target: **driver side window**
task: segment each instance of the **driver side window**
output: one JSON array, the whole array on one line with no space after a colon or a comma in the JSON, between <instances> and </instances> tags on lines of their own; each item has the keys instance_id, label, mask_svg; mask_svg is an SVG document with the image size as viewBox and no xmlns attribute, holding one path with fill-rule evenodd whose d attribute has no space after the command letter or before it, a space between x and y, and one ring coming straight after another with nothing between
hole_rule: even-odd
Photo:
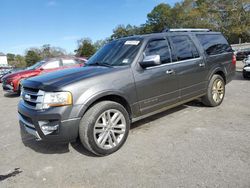
<instances>
[{"instance_id":1,"label":"driver side window","mask_svg":"<svg viewBox=\"0 0 250 188\"><path fill-rule=\"evenodd\" d=\"M149 42L144 52L144 56L159 55L160 55L161 64L171 63L170 52L169 47L166 39L156 39L158 40L153 40Z\"/></svg>"}]
</instances>

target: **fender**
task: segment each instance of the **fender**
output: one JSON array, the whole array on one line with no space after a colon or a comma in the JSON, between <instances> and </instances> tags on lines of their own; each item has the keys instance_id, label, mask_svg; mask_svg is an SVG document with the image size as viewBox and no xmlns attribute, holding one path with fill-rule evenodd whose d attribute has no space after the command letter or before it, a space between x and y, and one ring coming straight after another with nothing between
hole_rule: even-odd
<instances>
[{"instance_id":1,"label":"fender","mask_svg":"<svg viewBox=\"0 0 250 188\"><path fill-rule=\"evenodd\" d=\"M209 81L215 73L220 71L221 73L222 71L225 76L227 72L225 68L226 67L220 67L222 66L218 67L218 66L212 69L211 70L208 74L208 84L209 82Z\"/></svg>"},{"instance_id":2,"label":"fender","mask_svg":"<svg viewBox=\"0 0 250 188\"><path fill-rule=\"evenodd\" d=\"M83 103L81 108L80 109L80 113L79 111L78 117L82 117L88 108L96 101L103 97L114 95L124 99L127 103L127 104L131 104L128 99L126 95L119 91L115 90L108 90L104 91L97 93L94 95L90 97Z\"/></svg>"}]
</instances>

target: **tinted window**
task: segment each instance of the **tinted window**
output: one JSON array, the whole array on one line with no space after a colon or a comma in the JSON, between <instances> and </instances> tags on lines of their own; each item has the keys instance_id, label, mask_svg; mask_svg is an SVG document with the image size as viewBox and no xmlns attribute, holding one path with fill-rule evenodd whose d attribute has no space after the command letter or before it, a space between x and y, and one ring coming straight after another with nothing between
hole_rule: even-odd
<instances>
[{"instance_id":1,"label":"tinted window","mask_svg":"<svg viewBox=\"0 0 250 188\"><path fill-rule=\"evenodd\" d=\"M195 58L198 58L199 56L199 54L194 44L188 36L173 36L169 37L172 42L173 48L175 52L177 60L179 61L184 60Z\"/></svg>"},{"instance_id":2,"label":"tinted window","mask_svg":"<svg viewBox=\"0 0 250 188\"><path fill-rule=\"evenodd\" d=\"M63 66L73 66L77 64L77 62L75 60L71 59L64 59L63 62Z\"/></svg>"},{"instance_id":3,"label":"tinted window","mask_svg":"<svg viewBox=\"0 0 250 188\"><path fill-rule=\"evenodd\" d=\"M45 69L50 69L59 68L60 64L60 61L58 60L56 61L51 61L47 63L42 67Z\"/></svg>"},{"instance_id":4,"label":"tinted window","mask_svg":"<svg viewBox=\"0 0 250 188\"><path fill-rule=\"evenodd\" d=\"M170 54L169 49L169 47L167 41L165 39L162 39L158 40L150 41L147 46L147 47L144 52L145 56L156 55L160 55L161 63L163 64L171 62Z\"/></svg>"},{"instance_id":5,"label":"tinted window","mask_svg":"<svg viewBox=\"0 0 250 188\"><path fill-rule=\"evenodd\" d=\"M202 34L198 34L197 37L204 49L208 55L214 55L223 53L228 52L232 52L232 50L230 46L226 40L222 35L218 34L212 34L208 35Z\"/></svg>"}]
</instances>

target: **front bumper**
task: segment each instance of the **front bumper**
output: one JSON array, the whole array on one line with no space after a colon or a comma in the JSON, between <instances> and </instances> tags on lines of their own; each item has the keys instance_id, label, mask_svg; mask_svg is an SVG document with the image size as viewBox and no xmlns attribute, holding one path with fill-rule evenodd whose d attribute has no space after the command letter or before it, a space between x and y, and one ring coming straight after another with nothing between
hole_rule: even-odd
<instances>
[{"instance_id":1,"label":"front bumper","mask_svg":"<svg viewBox=\"0 0 250 188\"><path fill-rule=\"evenodd\" d=\"M8 84L4 83L2 85L3 90L7 92L14 93L15 93L14 88L14 87Z\"/></svg>"},{"instance_id":2,"label":"front bumper","mask_svg":"<svg viewBox=\"0 0 250 188\"><path fill-rule=\"evenodd\" d=\"M76 140L78 136L78 132L79 128L80 118L76 117L71 117L70 112L75 112L73 111L78 110L71 106L69 108L69 106L54 108L44 111L39 111L30 109L23 105L22 101L20 101L18 105L18 110L19 120L20 126L23 126L25 128L26 132L36 137L37 140L51 141L56 142L68 142ZM47 122L45 125L48 127L57 127L57 129L49 134L45 132L45 131L41 129L41 122Z\"/></svg>"}]
</instances>

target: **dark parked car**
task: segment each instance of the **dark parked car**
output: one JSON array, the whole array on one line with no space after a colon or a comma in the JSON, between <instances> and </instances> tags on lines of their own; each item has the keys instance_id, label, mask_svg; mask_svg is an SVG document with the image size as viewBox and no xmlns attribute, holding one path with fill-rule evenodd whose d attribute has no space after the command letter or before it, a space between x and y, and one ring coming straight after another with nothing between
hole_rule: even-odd
<instances>
[{"instance_id":1,"label":"dark parked car","mask_svg":"<svg viewBox=\"0 0 250 188\"><path fill-rule=\"evenodd\" d=\"M250 49L243 49L245 50L241 50L237 52L236 53L236 59L239 61L241 61L247 58L248 56L249 54L250 56Z\"/></svg>"},{"instance_id":2,"label":"dark parked car","mask_svg":"<svg viewBox=\"0 0 250 188\"><path fill-rule=\"evenodd\" d=\"M124 143L127 138L131 123L141 119L195 99L200 98L205 105L213 107L221 104L225 95L225 85L231 81L235 71L236 60L231 48L221 33L202 29L184 29L180 30L174 29L166 32L118 39L107 44L88 60L85 67L60 71L28 79L23 82L22 99L19 104L18 109L20 124L29 133L35 136L38 140L57 141L71 141L79 137L83 145L91 152L99 156L111 154L119 149Z\"/></svg>"},{"instance_id":3,"label":"dark parked car","mask_svg":"<svg viewBox=\"0 0 250 188\"><path fill-rule=\"evenodd\" d=\"M13 69L10 67L6 68L8 67L0 67L0 84L1 82L1 78L5 75Z\"/></svg>"},{"instance_id":4,"label":"dark parked car","mask_svg":"<svg viewBox=\"0 0 250 188\"><path fill-rule=\"evenodd\" d=\"M250 78L250 56L249 54L247 58L243 60L244 65L245 64L243 68L243 73L242 71L243 75L243 76L245 79Z\"/></svg>"},{"instance_id":5,"label":"dark parked car","mask_svg":"<svg viewBox=\"0 0 250 188\"><path fill-rule=\"evenodd\" d=\"M3 90L12 93L20 93L21 86L21 81L25 79L43 74L50 72L58 71L58 70L76 67L80 67L84 65L84 64L87 60L82 58L68 57L61 57L57 58L51 58L43 60L29 67L22 71L15 72L7 75L2 78L2 84Z\"/></svg>"}]
</instances>

